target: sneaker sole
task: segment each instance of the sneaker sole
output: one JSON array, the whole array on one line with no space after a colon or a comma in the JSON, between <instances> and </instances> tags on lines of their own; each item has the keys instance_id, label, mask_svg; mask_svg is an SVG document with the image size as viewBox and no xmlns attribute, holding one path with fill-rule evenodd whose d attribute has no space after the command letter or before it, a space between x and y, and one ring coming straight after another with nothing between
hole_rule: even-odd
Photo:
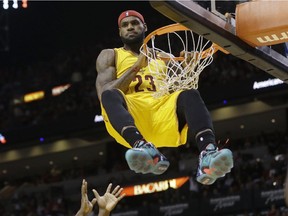
<instances>
[{"instance_id":1,"label":"sneaker sole","mask_svg":"<svg viewBox=\"0 0 288 216\"><path fill-rule=\"evenodd\" d=\"M153 171L151 172L156 175L160 175L164 173L168 168L170 165L169 161L161 161L157 163Z\"/></svg>"},{"instance_id":2,"label":"sneaker sole","mask_svg":"<svg viewBox=\"0 0 288 216\"><path fill-rule=\"evenodd\" d=\"M128 164L129 168L137 173L147 174L148 173L152 173L158 175L159 175L165 172L168 168L170 164L168 161L160 161L155 165L153 161L153 159L150 155L150 154L140 149L128 149L125 154L125 158Z\"/></svg>"},{"instance_id":3,"label":"sneaker sole","mask_svg":"<svg viewBox=\"0 0 288 216\"><path fill-rule=\"evenodd\" d=\"M203 171L206 173L197 177L197 181L202 184L206 185L210 185L214 183L218 178L223 177L228 173L230 172L233 167L233 156L232 152L228 149L223 149L219 151L219 152L215 157L211 159L209 168Z\"/></svg>"}]
</instances>

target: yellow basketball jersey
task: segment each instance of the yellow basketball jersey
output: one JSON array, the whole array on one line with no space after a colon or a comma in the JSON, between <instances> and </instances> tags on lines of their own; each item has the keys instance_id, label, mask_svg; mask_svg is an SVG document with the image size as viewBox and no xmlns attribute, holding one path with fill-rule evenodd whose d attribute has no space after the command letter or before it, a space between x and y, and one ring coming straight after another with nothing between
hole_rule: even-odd
<instances>
[{"instance_id":1,"label":"yellow basketball jersey","mask_svg":"<svg viewBox=\"0 0 288 216\"><path fill-rule=\"evenodd\" d=\"M150 63L149 67L142 68L136 75L134 80L130 83L128 91L125 94L119 90L122 94L127 104L128 110L134 119L136 126L145 139L153 143L157 147L175 147L186 143L187 133L188 128L186 124L180 135L178 128L178 121L176 113L176 104L178 96L181 91L175 92L169 95L165 95L160 98L154 98L153 95L157 90L155 83L155 78L150 72L157 63L157 68L163 68L160 70L165 70L166 66L164 62L160 60L156 60ZM139 56L135 56L132 52L128 51L123 48L115 48L115 54L117 78L121 77L137 60ZM104 108L102 106L102 115L104 119L107 130L112 137L114 137L117 142L129 148L131 147L113 127L110 123Z\"/></svg>"},{"instance_id":2,"label":"yellow basketball jersey","mask_svg":"<svg viewBox=\"0 0 288 216\"><path fill-rule=\"evenodd\" d=\"M149 68L148 66L144 68L140 69L135 78L131 83L129 86L129 89L126 95L140 92L145 93L153 94L153 93L158 90L156 88L156 84L153 76L151 75L150 70L155 70L156 66L158 70L166 70L166 66L164 62L160 60L155 60L150 63ZM121 77L128 69L132 67L133 64L137 61L138 57L134 55L131 51L128 51L123 48L115 48L117 78Z\"/></svg>"}]
</instances>

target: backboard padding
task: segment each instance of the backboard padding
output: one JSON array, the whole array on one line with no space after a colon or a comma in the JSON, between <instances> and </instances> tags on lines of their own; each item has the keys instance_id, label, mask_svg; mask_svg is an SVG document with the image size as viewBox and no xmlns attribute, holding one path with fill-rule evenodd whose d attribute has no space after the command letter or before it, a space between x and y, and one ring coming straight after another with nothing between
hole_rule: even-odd
<instances>
[{"instance_id":1,"label":"backboard padding","mask_svg":"<svg viewBox=\"0 0 288 216\"><path fill-rule=\"evenodd\" d=\"M288 58L287 58L269 47L263 47L253 48L235 35L235 27L219 17L192 1L178 1L180 0L170 1L159 0L157 1L150 1L151 6L170 19L175 22L177 22L191 29L196 33L217 44L229 51L231 55L235 56L248 62L258 68L287 83L288 83Z\"/></svg>"}]
</instances>

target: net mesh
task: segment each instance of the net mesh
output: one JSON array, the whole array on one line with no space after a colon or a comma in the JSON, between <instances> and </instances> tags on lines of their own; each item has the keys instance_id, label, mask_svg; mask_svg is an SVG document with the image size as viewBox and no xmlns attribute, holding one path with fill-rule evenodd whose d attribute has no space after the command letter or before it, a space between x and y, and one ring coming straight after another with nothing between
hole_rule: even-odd
<instances>
[{"instance_id":1,"label":"net mesh","mask_svg":"<svg viewBox=\"0 0 288 216\"><path fill-rule=\"evenodd\" d=\"M152 76L156 77L155 82L157 89L153 96L157 98L175 91L192 89L197 89L198 87L199 76L204 69L206 67L212 63L213 59L213 55L216 51L214 45L208 40L204 39L204 37L200 35L194 34L192 30L185 30L168 32L160 35L154 34L149 39L149 43L143 44L140 50L147 58L148 62L148 67ZM167 66L163 70L163 65L154 60L164 60Z\"/></svg>"}]
</instances>

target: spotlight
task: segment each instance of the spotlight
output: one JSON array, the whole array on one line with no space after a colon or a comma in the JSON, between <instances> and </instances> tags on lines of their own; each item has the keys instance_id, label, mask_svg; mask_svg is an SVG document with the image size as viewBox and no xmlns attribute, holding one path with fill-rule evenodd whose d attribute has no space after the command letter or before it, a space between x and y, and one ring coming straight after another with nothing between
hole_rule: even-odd
<instances>
[{"instance_id":1,"label":"spotlight","mask_svg":"<svg viewBox=\"0 0 288 216\"><path fill-rule=\"evenodd\" d=\"M27 8L28 6L28 0L22 0L22 6L23 8Z\"/></svg>"},{"instance_id":2,"label":"spotlight","mask_svg":"<svg viewBox=\"0 0 288 216\"><path fill-rule=\"evenodd\" d=\"M2 144L6 144L7 141L5 137L0 133L0 143Z\"/></svg>"},{"instance_id":3,"label":"spotlight","mask_svg":"<svg viewBox=\"0 0 288 216\"><path fill-rule=\"evenodd\" d=\"M4 9L8 9L9 7L9 5L8 0L3 0L3 7Z\"/></svg>"},{"instance_id":4,"label":"spotlight","mask_svg":"<svg viewBox=\"0 0 288 216\"><path fill-rule=\"evenodd\" d=\"M15 9L19 8L18 7L18 1L17 0L13 0L13 5L11 6Z\"/></svg>"}]
</instances>

